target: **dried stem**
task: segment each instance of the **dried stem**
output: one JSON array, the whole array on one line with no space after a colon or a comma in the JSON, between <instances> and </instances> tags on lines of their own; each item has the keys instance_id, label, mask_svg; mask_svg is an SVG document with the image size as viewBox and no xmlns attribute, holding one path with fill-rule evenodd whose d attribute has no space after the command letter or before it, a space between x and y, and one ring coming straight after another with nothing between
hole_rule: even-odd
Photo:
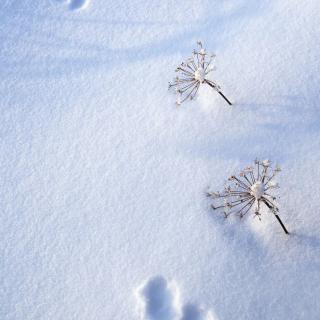
<instances>
[{"instance_id":1,"label":"dried stem","mask_svg":"<svg viewBox=\"0 0 320 320\"><path fill-rule=\"evenodd\" d=\"M206 81L207 84L213 88L216 89L217 91L229 105L233 105L232 104L224 94L219 90L218 91L217 89L214 85L209 82Z\"/></svg>"},{"instance_id":2,"label":"dried stem","mask_svg":"<svg viewBox=\"0 0 320 320\"><path fill-rule=\"evenodd\" d=\"M287 230L279 216L275 211L274 213L273 207L269 204L266 202L264 202L270 210L272 210L275 216L280 224L282 228L286 234L289 234L288 230Z\"/></svg>"}]
</instances>

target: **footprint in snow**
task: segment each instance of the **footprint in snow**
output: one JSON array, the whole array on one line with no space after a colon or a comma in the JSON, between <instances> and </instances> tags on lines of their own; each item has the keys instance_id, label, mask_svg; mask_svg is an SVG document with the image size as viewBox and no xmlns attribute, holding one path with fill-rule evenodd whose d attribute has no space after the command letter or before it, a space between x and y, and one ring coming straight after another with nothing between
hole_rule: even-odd
<instances>
[{"instance_id":1,"label":"footprint in snow","mask_svg":"<svg viewBox=\"0 0 320 320\"><path fill-rule=\"evenodd\" d=\"M141 319L146 320L215 320L211 312L204 309L194 304L185 304L183 307L180 302L180 295L179 290L174 281L169 282L161 276L156 276L145 282L137 291L138 303Z\"/></svg>"},{"instance_id":2,"label":"footprint in snow","mask_svg":"<svg viewBox=\"0 0 320 320\"><path fill-rule=\"evenodd\" d=\"M90 0L72 0L69 5L69 8L72 10L84 9L85 8L89 5Z\"/></svg>"},{"instance_id":3,"label":"footprint in snow","mask_svg":"<svg viewBox=\"0 0 320 320\"><path fill-rule=\"evenodd\" d=\"M177 309L178 299L177 289L174 283L168 283L162 276L158 276L150 279L138 289L138 293L139 305L142 317L140 318L147 320L173 320L178 319Z\"/></svg>"},{"instance_id":4,"label":"footprint in snow","mask_svg":"<svg viewBox=\"0 0 320 320\"><path fill-rule=\"evenodd\" d=\"M209 311L207 311L203 308L193 304L185 304L183 308L182 316L181 320L214 320L212 313Z\"/></svg>"},{"instance_id":5,"label":"footprint in snow","mask_svg":"<svg viewBox=\"0 0 320 320\"><path fill-rule=\"evenodd\" d=\"M89 4L90 0L55 0L56 2L63 3L67 3L69 7L70 10L77 10L86 8Z\"/></svg>"}]
</instances>

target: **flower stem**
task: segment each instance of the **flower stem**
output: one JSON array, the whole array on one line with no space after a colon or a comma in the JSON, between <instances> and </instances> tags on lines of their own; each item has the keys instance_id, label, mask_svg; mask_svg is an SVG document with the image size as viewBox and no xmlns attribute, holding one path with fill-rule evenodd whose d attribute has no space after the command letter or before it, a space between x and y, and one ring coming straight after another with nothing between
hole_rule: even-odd
<instances>
[{"instance_id":1,"label":"flower stem","mask_svg":"<svg viewBox=\"0 0 320 320\"><path fill-rule=\"evenodd\" d=\"M283 229L286 234L290 234L289 233L283 223L280 218L276 213L275 216Z\"/></svg>"},{"instance_id":2,"label":"flower stem","mask_svg":"<svg viewBox=\"0 0 320 320\"><path fill-rule=\"evenodd\" d=\"M232 104L221 91L218 91L218 92L225 100L229 105L233 105Z\"/></svg>"},{"instance_id":3,"label":"flower stem","mask_svg":"<svg viewBox=\"0 0 320 320\"><path fill-rule=\"evenodd\" d=\"M289 234L288 230L286 228L278 215L274 212L274 208L268 203L265 201L263 201L274 214L280 224L282 228L286 234Z\"/></svg>"},{"instance_id":4,"label":"flower stem","mask_svg":"<svg viewBox=\"0 0 320 320\"><path fill-rule=\"evenodd\" d=\"M216 90L217 90L217 91L229 105L233 105L232 104L226 97L222 92L217 89L217 86L216 86L211 83L210 82L210 81L205 80L205 84L206 83L210 86Z\"/></svg>"}]
</instances>

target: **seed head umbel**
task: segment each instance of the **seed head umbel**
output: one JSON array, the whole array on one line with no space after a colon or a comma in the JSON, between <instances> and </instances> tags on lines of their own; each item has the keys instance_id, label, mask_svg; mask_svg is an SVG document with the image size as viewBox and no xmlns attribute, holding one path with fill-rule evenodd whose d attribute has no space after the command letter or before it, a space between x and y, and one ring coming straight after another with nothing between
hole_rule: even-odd
<instances>
[{"instance_id":1,"label":"seed head umbel","mask_svg":"<svg viewBox=\"0 0 320 320\"><path fill-rule=\"evenodd\" d=\"M198 49L193 51L192 56L184 62L181 63L175 70L177 74L173 81L169 83L169 89L174 89L177 95L176 105L181 105L184 101L188 100L192 100L196 97L199 87L204 84L208 85L219 93L229 105L233 105L226 97L222 92L220 86L216 83L208 78L208 76L215 68L213 65L213 61L215 57L215 54L209 54L203 46L201 41L197 41Z\"/></svg>"},{"instance_id":2,"label":"seed head umbel","mask_svg":"<svg viewBox=\"0 0 320 320\"><path fill-rule=\"evenodd\" d=\"M237 175L233 175L228 178L228 184L222 192L209 192L207 195L215 201L212 207L215 210L221 210L226 218L233 214L238 215L241 219L250 212L261 220L261 207L264 205L273 213L280 224L285 233L289 233L278 215L279 209L275 202L277 198L273 191L280 186L274 180L277 175L281 170L279 166L272 167L270 160L255 160L253 165L245 168Z\"/></svg>"}]
</instances>

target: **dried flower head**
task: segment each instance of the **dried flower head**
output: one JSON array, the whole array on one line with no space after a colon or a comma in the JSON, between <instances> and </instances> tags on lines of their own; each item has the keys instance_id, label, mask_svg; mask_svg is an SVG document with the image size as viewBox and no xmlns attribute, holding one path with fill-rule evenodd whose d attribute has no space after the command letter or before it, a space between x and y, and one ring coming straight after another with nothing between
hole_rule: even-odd
<instances>
[{"instance_id":1,"label":"dried flower head","mask_svg":"<svg viewBox=\"0 0 320 320\"><path fill-rule=\"evenodd\" d=\"M215 69L212 65L212 62L215 57L215 54L208 54L206 50L203 48L202 43L198 40L198 50L194 50L192 57L187 60L179 65L175 70L178 74L172 83L169 83L169 89L174 88L177 94L177 99L176 103L179 105L183 102L188 99L193 100L195 97L201 84L207 84L218 92L225 100L229 105L233 105L224 95L221 91L219 85L212 81L208 79L207 75Z\"/></svg>"},{"instance_id":2,"label":"dried flower head","mask_svg":"<svg viewBox=\"0 0 320 320\"><path fill-rule=\"evenodd\" d=\"M288 232L278 215L279 210L277 206L274 202L276 200L276 196L272 194L273 189L280 187L273 179L281 170L279 166L272 168L270 160L258 161L260 160L255 160L254 165L246 167L240 172L238 176L233 175L228 178L229 184L222 192L209 192L207 195L215 200L217 204L212 206L213 210L222 209L225 217L227 218L230 214L235 214L242 218L254 207L253 214L261 220L261 204L265 205L274 214L284 231L284 232L288 234Z\"/></svg>"}]
</instances>

